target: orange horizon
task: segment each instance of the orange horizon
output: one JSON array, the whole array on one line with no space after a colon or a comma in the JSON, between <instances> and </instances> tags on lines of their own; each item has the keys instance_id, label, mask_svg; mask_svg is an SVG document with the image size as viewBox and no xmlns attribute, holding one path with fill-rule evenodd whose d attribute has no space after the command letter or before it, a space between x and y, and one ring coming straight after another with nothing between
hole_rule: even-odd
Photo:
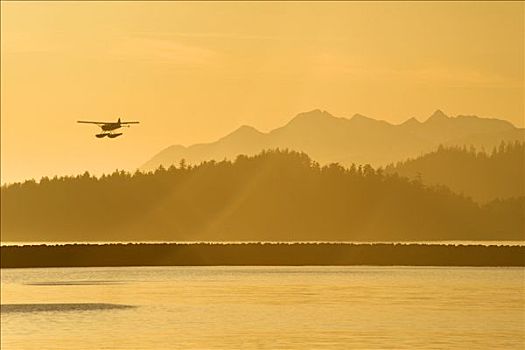
<instances>
[{"instance_id":1,"label":"orange horizon","mask_svg":"<svg viewBox=\"0 0 525 350\"><path fill-rule=\"evenodd\" d=\"M26 3L22 2L1 2L1 153L2 183L58 174L76 174L87 169L95 173L136 167L164 148L174 144L186 145L217 140L242 125L249 125L265 132L283 125L299 113L319 108L337 116L348 117L356 113L397 124L412 117L423 121L437 108L449 115L473 115L503 119L524 128L524 3L438 3L244 2L237 3L149 2ZM142 122L113 143L102 143L91 135L98 130L79 126L75 120L112 120L118 117Z\"/></svg>"}]
</instances>

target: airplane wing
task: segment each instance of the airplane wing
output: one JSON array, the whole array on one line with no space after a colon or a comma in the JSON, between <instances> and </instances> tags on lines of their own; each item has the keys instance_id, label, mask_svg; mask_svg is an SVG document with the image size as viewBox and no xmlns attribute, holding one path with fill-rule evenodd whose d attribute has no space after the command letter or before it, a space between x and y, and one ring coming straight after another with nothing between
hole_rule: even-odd
<instances>
[{"instance_id":1,"label":"airplane wing","mask_svg":"<svg viewBox=\"0 0 525 350\"><path fill-rule=\"evenodd\" d=\"M99 125L104 124L110 124L113 122L104 122L88 121L77 121L77 123L80 123L95 124Z\"/></svg>"},{"instance_id":2,"label":"airplane wing","mask_svg":"<svg viewBox=\"0 0 525 350\"><path fill-rule=\"evenodd\" d=\"M137 121L133 121L129 122L120 122L120 124L139 124L139 122Z\"/></svg>"}]
</instances>

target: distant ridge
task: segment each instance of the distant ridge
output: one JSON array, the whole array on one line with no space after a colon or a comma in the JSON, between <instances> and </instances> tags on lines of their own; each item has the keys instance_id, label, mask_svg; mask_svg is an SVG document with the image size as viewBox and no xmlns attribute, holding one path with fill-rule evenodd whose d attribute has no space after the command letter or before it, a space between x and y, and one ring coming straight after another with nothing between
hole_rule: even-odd
<instances>
[{"instance_id":1,"label":"distant ridge","mask_svg":"<svg viewBox=\"0 0 525 350\"><path fill-rule=\"evenodd\" d=\"M326 111L316 109L311 111L298 114L285 125L265 134L250 126L244 125L215 142L198 144L187 147L176 145L164 149L142 165L139 169L147 171L153 170L162 165L166 167L179 163L182 158L191 165L210 160L234 159L238 154L254 155L265 149L280 148L305 152L315 160L323 164L335 162L348 166L354 163L381 166L432 151L440 144L451 146L472 145L477 148L489 149L503 142L525 141L525 129L519 128L504 120L461 115L454 117L447 116L444 112L438 109L422 123L413 117L403 123L396 125L355 113L351 118L337 117Z\"/></svg>"},{"instance_id":2,"label":"distant ridge","mask_svg":"<svg viewBox=\"0 0 525 350\"><path fill-rule=\"evenodd\" d=\"M463 146L445 147L441 146L436 150L413 159L408 159L385 167L385 172L391 174L396 173L402 176L422 181L425 185L445 185L455 192L468 196L480 203L485 203L493 200L525 196L525 143L502 143L497 147L483 151Z\"/></svg>"}]
</instances>

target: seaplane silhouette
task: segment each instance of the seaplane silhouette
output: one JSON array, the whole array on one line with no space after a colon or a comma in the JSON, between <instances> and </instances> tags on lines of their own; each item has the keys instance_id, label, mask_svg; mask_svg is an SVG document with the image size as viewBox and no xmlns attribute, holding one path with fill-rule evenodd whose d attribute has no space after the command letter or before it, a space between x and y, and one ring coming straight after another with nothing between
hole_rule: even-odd
<instances>
[{"instance_id":1,"label":"seaplane silhouette","mask_svg":"<svg viewBox=\"0 0 525 350\"><path fill-rule=\"evenodd\" d=\"M85 121L77 121L78 123L93 124L97 125L101 128L103 132L95 135L98 138L102 138L106 136L110 138L115 138L122 135L122 132L118 133L114 133L113 131L123 127L130 127L130 124L139 124L139 121L122 122L120 118L115 122L107 122Z\"/></svg>"}]
</instances>

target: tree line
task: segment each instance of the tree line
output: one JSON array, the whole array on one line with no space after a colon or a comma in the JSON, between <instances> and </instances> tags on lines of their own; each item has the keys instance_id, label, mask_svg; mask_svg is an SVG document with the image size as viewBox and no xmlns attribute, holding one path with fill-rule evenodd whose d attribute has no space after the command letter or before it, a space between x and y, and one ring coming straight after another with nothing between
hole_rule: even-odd
<instances>
[{"instance_id":1,"label":"tree line","mask_svg":"<svg viewBox=\"0 0 525 350\"><path fill-rule=\"evenodd\" d=\"M462 193L481 203L485 203L497 199L525 196L525 142L502 142L498 147L494 147L491 152L487 152L483 149L479 150L473 147L460 146L447 147L441 146L435 151L416 158L388 165L385 170L388 174L397 173L402 176L417 179L428 185L434 185L441 184L447 186L455 192Z\"/></svg>"},{"instance_id":2,"label":"tree line","mask_svg":"<svg viewBox=\"0 0 525 350\"><path fill-rule=\"evenodd\" d=\"M208 161L191 167L184 162L166 169L162 167L150 173L117 171L96 178L87 172L78 176L46 178L1 187L2 240L7 241L148 241L355 241L488 240L524 240L525 218L525 197L493 201L482 206L466 196L455 193L443 186L426 186L418 179L410 179L366 165L353 165L347 168L334 163L322 167L303 153L277 149L265 151L251 157L240 155L233 161Z\"/></svg>"}]
</instances>

